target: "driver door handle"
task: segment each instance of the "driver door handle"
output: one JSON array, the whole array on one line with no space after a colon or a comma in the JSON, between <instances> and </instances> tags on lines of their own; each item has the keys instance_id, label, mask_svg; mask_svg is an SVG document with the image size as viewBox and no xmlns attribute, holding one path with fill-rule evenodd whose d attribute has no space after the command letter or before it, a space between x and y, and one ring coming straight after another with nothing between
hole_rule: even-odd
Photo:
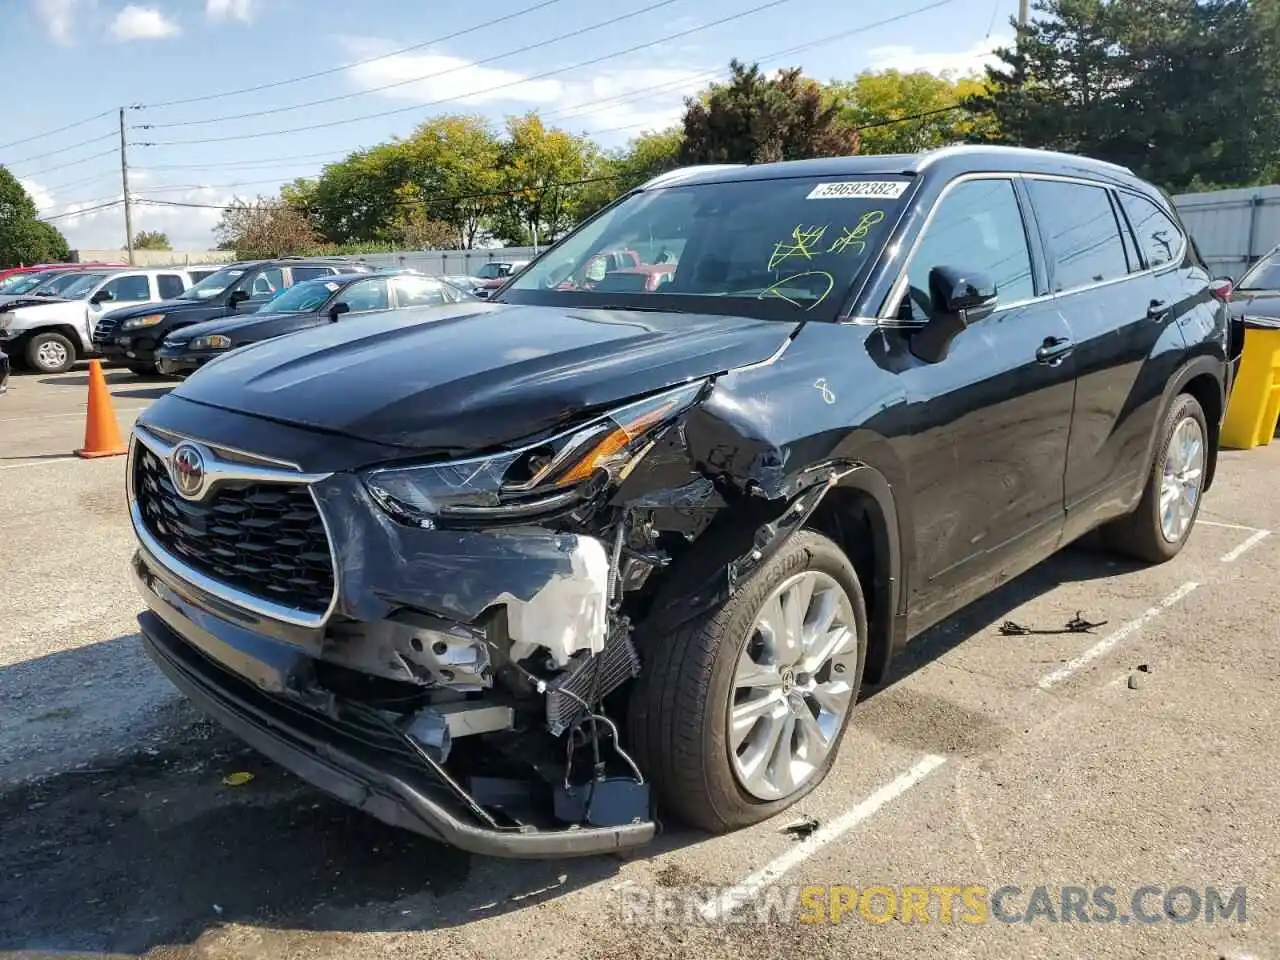
<instances>
[{"instance_id":1,"label":"driver door handle","mask_svg":"<svg viewBox=\"0 0 1280 960\"><path fill-rule=\"evenodd\" d=\"M1048 337L1036 351L1036 359L1039 363L1056 367L1074 348L1074 342L1068 338L1058 337Z\"/></svg>"},{"instance_id":2,"label":"driver door handle","mask_svg":"<svg viewBox=\"0 0 1280 960\"><path fill-rule=\"evenodd\" d=\"M1147 317L1151 320L1163 320L1168 316L1170 309L1167 301L1151 300L1147 310Z\"/></svg>"}]
</instances>

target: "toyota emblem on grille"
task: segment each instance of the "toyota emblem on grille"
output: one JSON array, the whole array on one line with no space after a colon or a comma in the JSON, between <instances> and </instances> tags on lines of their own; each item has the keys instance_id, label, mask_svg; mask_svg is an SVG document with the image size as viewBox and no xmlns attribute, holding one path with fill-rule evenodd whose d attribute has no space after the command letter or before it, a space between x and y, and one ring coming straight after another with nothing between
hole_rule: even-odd
<instances>
[{"instance_id":1,"label":"toyota emblem on grille","mask_svg":"<svg viewBox=\"0 0 1280 960\"><path fill-rule=\"evenodd\" d=\"M203 457L197 448L189 444L181 444L173 450L170 464L172 479L177 490L184 498L192 500L199 499L203 491L206 475Z\"/></svg>"}]
</instances>

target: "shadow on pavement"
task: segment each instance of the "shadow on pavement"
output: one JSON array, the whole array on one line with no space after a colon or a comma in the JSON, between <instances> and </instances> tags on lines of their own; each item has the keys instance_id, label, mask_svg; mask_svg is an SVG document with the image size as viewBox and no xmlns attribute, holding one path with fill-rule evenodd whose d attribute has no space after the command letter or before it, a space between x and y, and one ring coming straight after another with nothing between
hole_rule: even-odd
<instances>
[{"instance_id":1,"label":"shadow on pavement","mask_svg":"<svg viewBox=\"0 0 1280 960\"><path fill-rule=\"evenodd\" d=\"M177 718L145 748L7 790L0 797L0 951L28 949L134 954L165 945L180 947L228 921L289 930L368 932L449 927L505 913L607 879L618 871L622 858L532 862L486 860L433 843L329 799L255 753L182 703L169 711ZM1002 618L1021 604L1066 582L1111 576L1132 568L1089 550L1072 549L1046 562L917 639L899 655L888 683L865 694L870 699ZM91 676L103 670L102 652L88 646L0 670L0 709L11 670L65 677ZM701 833L670 831L631 857L647 857L700 842ZM113 660L143 666L130 638L117 638ZM35 680L42 704L56 716L61 703L54 685ZM222 778L241 771L253 774L251 782L234 788ZM45 720L44 737L55 737L60 727ZM112 697L109 683L99 685L103 699ZM1104 619L1108 611L1084 611Z\"/></svg>"}]
</instances>

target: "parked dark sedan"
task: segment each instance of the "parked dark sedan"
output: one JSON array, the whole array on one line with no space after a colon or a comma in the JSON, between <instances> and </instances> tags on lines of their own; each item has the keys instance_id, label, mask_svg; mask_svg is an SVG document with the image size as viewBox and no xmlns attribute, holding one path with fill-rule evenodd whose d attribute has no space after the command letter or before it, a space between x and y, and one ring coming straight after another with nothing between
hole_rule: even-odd
<instances>
[{"instance_id":1,"label":"parked dark sedan","mask_svg":"<svg viewBox=\"0 0 1280 960\"><path fill-rule=\"evenodd\" d=\"M98 322L92 334L93 347L105 358L123 363L133 372L144 376L158 370L156 352L168 334L175 330L208 320L256 312L284 289L307 280L357 272L372 273L371 268L359 262L314 258L286 257L275 260L248 261L231 264L192 286L174 299L111 311Z\"/></svg>"},{"instance_id":2,"label":"parked dark sedan","mask_svg":"<svg viewBox=\"0 0 1280 960\"><path fill-rule=\"evenodd\" d=\"M960 146L920 155L855 157L672 170L629 192L545 252L486 302L352 319L232 353L155 402L135 422L127 481L144 647L178 687L270 758L361 810L476 853L539 857L611 853L652 839L660 816L719 833L759 822L802 800L830 771L863 683L883 683L903 643L1097 527L1112 548L1147 562L1171 561L1188 542L1216 467L1219 431L1231 387L1226 284L1214 282L1165 195L1124 168L1083 158L1021 149ZM599 254L633 249L644 267L675 267L661 285L591 279Z\"/></svg>"},{"instance_id":3,"label":"parked dark sedan","mask_svg":"<svg viewBox=\"0 0 1280 960\"><path fill-rule=\"evenodd\" d=\"M10 373L10 362L7 354L0 350L0 393L6 392L8 388L8 384Z\"/></svg>"},{"instance_id":4,"label":"parked dark sedan","mask_svg":"<svg viewBox=\"0 0 1280 960\"><path fill-rule=\"evenodd\" d=\"M375 275L355 272L300 283L282 292L263 306L259 312L246 316L209 321L182 328L169 335L156 353L158 370L167 375L189 373L212 359L238 347L333 322L344 315L403 309L414 306L440 305L479 299L440 279L413 274Z\"/></svg>"}]
</instances>

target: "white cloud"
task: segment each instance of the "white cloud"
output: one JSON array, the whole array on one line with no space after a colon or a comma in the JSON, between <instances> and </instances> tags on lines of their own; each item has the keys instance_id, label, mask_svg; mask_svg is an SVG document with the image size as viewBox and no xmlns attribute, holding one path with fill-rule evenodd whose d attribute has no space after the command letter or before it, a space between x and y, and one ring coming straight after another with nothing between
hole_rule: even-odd
<instances>
[{"instance_id":1,"label":"white cloud","mask_svg":"<svg viewBox=\"0 0 1280 960\"><path fill-rule=\"evenodd\" d=\"M873 48L867 54L869 68L875 70L895 69L904 72L924 71L938 75L947 74L962 76L973 74L982 75L985 66L998 63L993 53L996 48L1012 45L1013 37L1000 35L976 42L966 49L958 51L940 52L925 51L910 45L889 45Z\"/></svg>"},{"instance_id":2,"label":"white cloud","mask_svg":"<svg viewBox=\"0 0 1280 960\"><path fill-rule=\"evenodd\" d=\"M57 43L64 45L71 43L74 18L77 8L81 6L81 0L32 0L32 5L37 16L44 24L49 36Z\"/></svg>"},{"instance_id":3,"label":"white cloud","mask_svg":"<svg viewBox=\"0 0 1280 960\"><path fill-rule=\"evenodd\" d=\"M439 105L442 111L499 104L536 107L546 114L548 122L575 131L610 130L602 139L620 141L646 130L664 127L678 120L683 110L683 97L705 85L708 71L670 67L618 67L582 80L570 72L561 77L525 80L527 73L478 65L465 58L431 52L393 56L348 68L346 77L358 90L372 90L391 84L400 84L377 94L388 99ZM345 39L349 54L359 59L375 56L393 47L387 40Z\"/></svg>"},{"instance_id":4,"label":"white cloud","mask_svg":"<svg viewBox=\"0 0 1280 960\"><path fill-rule=\"evenodd\" d=\"M247 23L252 19L252 0L206 0L205 7L206 16L212 20L237 20Z\"/></svg>"},{"instance_id":5,"label":"white cloud","mask_svg":"<svg viewBox=\"0 0 1280 960\"><path fill-rule=\"evenodd\" d=\"M36 180L27 178L19 178L19 183L32 199L39 213L43 214L53 206L54 200L53 194Z\"/></svg>"},{"instance_id":6,"label":"white cloud","mask_svg":"<svg viewBox=\"0 0 1280 960\"><path fill-rule=\"evenodd\" d=\"M144 39L155 39L178 35L180 31L178 25L167 17L157 8L129 4L120 10L111 24L111 33L114 38L121 41Z\"/></svg>"}]
</instances>

